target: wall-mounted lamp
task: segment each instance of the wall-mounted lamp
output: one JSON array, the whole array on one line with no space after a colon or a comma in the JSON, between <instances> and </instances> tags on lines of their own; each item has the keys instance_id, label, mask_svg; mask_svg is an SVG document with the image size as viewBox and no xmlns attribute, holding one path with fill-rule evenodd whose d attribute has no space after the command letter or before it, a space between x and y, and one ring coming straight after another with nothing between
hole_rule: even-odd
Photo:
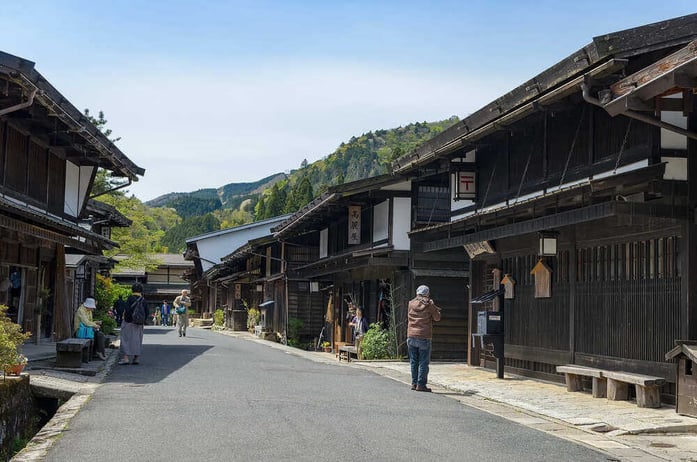
<instances>
[{"instance_id":1,"label":"wall-mounted lamp","mask_svg":"<svg viewBox=\"0 0 697 462\"><path fill-rule=\"evenodd\" d=\"M263 292L263 285L259 284L257 284L256 287L256 292Z\"/></svg>"},{"instance_id":2,"label":"wall-mounted lamp","mask_svg":"<svg viewBox=\"0 0 697 462\"><path fill-rule=\"evenodd\" d=\"M317 281L311 281L310 284L310 292L313 293L319 292L319 282Z\"/></svg>"},{"instance_id":3,"label":"wall-mounted lamp","mask_svg":"<svg viewBox=\"0 0 697 462\"><path fill-rule=\"evenodd\" d=\"M539 256L556 256L557 252L557 242L558 232L552 231L543 231L539 233Z\"/></svg>"}]
</instances>

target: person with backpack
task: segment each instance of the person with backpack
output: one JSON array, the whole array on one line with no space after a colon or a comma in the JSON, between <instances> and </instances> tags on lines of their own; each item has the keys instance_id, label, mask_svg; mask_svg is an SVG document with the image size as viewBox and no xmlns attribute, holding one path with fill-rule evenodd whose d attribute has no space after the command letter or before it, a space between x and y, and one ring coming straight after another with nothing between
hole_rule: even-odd
<instances>
[{"instance_id":1,"label":"person with backpack","mask_svg":"<svg viewBox=\"0 0 697 462\"><path fill-rule=\"evenodd\" d=\"M191 305L191 300L189 296L189 292L186 288L181 291L181 295L176 297L173 303L177 317L177 325L178 329L179 337L186 336L186 330L189 322L188 313L188 309Z\"/></svg>"},{"instance_id":2,"label":"person with backpack","mask_svg":"<svg viewBox=\"0 0 697 462\"><path fill-rule=\"evenodd\" d=\"M127 298L121 329L120 350L123 356L118 365L125 365L130 364L138 366L142 348L144 324L148 316L148 312L145 300L142 294L143 290L143 286L139 283L134 283L131 288L133 293Z\"/></svg>"}]
</instances>

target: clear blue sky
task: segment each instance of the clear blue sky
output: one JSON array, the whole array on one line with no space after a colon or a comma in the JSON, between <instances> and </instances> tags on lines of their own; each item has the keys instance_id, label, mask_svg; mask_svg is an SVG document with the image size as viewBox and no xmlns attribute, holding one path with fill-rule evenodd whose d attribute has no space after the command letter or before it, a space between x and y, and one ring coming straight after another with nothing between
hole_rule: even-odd
<instances>
[{"instance_id":1,"label":"clear blue sky","mask_svg":"<svg viewBox=\"0 0 697 462\"><path fill-rule=\"evenodd\" d=\"M591 42L594 36L697 12L695 0L647 1L406 1L203 1L125 0L111 2L38 0L3 4L0 19L1 50L36 62L37 69L77 107L104 111L124 153L148 172L130 191L145 201L170 191L187 191L252 180L297 167L304 158L311 162L330 154L342 141L371 130L395 127L417 121L444 119L452 115L465 116Z\"/></svg>"}]
</instances>

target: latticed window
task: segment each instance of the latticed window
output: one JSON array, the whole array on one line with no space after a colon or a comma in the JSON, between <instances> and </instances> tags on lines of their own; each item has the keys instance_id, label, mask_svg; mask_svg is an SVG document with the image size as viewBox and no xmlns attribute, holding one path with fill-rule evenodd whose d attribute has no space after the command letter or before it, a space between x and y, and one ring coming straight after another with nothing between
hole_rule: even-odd
<instances>
[{"instance_id":1,"label":"latticed window","mask_svg":"<svg viewBox=\"0 0 697 462\"><path fill-rule=\"evenodd\" d=\"M677 256L678 238L673 236L611 245L583 248L577 250L577 280L584 282L606 280L629 280L658 279L677 276Z\"/></svg>"}]
</instances>

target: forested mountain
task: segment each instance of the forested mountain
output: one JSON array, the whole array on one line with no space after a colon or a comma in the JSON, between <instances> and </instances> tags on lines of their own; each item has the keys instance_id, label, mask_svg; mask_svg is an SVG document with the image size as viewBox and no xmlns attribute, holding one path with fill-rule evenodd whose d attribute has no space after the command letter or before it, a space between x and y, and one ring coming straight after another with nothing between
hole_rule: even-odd
<instances>
[{"instance_id":1,"label":"forested mountain","mask_svg":"<svg viewBox=\"0 0 697 462\"><path fill-rule=\"evenodd\" d=\"M256 199L260 193L269 188L276 182L285 178L284 174L278 173L254 182L248 183L231 183L219 188L207 188L188 193L184 192L171 192L144 203L149 207L171 207L176 209L178 214L183 217L202 215L221 208L238 209L243 202L251 198Z\"/></svg>"},{"instance_id":2,"label":"forested mountain","mask_svg":"<svg viewBox=\"0 0 697 462\"><path fill-rule=\"evenodd\" d=\"M280 181L262 195L255 209L254 218L258 220L296 211L312 199L327 190L329 186L362 179L387 173L392 161L413 150L418 146L458 121L456 116L443 121L416 123L394 129L372 131L357 137L353 137L346 143L342 143L332 154L311 164L304 162L300 169L293 171L285 181Z\"/></svg>"},{"instance_id":3,"label":"forested mountain","mask_svg":"<svg viewBox=\"0 0 697 462\"><path fill-rule=\"evenodd\" d=\"M296 211L332 186L386 173L392 161L413 150L418 146L458 121L456 116L443 121L415 123L394 129L372 131L351 139L326 157L310 164L305 159L298 169L286 174L278 173L252 183L231 183L216 189L208 188L189 193L178 192L167 194L145 203L150 207L161 207L176 211L181 221L164 230L160 243L171 252L182 252L185 247L185 239L209 232Z\"/></svg>"}]
</instances>

